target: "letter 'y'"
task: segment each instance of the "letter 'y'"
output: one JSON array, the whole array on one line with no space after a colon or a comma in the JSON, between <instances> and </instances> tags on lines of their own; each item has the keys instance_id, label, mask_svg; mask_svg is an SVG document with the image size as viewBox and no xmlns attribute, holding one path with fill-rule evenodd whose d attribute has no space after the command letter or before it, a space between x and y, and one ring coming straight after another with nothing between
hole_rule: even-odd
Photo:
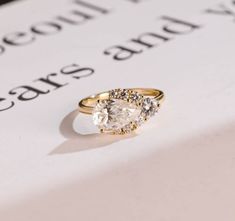
<instances>
[{"instance_id":1,"label":"letter 'y'","mask_svg":"<svg viewBox=\"0 0 235 221\"><path fill-rule=\"evenodd\" d=\"M221 4L216 7L218 8L210 8L206 10L206 13L209 13L217 15L231 16L235 18L235 11L227 6L223 4Z\"/></svg>"}]
</instances>

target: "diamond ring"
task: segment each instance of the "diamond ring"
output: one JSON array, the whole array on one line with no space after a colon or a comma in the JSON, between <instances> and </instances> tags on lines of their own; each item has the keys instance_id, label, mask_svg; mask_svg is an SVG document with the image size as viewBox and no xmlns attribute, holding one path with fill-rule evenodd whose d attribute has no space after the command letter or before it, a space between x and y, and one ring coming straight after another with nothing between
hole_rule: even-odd
<instances>
[{"instance_id":1,"label":"diamond ring","mask_svg":"<svg viewBox=\"0 0 235 221\"><path fill-rule=\"evenodd\" d=\"M164 94L161 90L146 88L133 88L131 89L116 89L96 94L83 99L79 103L79 112L87 114L92 114L94 124L99 128L101 133L122 134L126 134L130 133L138 128L145 122L157 113L164 98Z\"/></svg>"}]
</instances>

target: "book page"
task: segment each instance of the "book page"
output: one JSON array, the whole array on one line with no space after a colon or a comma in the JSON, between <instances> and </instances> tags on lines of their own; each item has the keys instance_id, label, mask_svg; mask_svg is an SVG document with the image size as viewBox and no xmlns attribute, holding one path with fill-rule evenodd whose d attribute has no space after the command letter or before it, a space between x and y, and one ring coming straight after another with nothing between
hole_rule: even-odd
<instances>
[{"instance_id":1,"label":"book page","mask_svg":"<svg viewBox=\"0 0 235 221\"><path fill-rule=\"evenodd\" d=\"M78 220L149 220L181 220L219 220L234 221L235 151L235 78L234 45L235 33L235 5L233 1L216 2L211 0L187 1L124 0L112 1L104 0L94 1L66 0L54 1L21 0L3 4L0 8L0 60L1 76L0 99L0 188L0 219L5 221ZM164 91L166 97L158 114L135 133L123 136L101 134L93 124L91 116L78 113L78 101L90 95L117 88L137 88L156 88Z\"/></svg>"}]
</instances>

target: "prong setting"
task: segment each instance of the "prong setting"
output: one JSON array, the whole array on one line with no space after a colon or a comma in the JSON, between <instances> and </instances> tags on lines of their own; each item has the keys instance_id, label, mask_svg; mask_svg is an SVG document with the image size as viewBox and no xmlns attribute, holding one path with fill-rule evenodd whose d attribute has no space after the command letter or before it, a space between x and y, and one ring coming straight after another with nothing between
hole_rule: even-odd
<instances>
[{"instance_id":1,"label":"prong setting","mask_svg":"<svg viewBox=\"0 0 235 221\"><path fill-rule=\"evenodd\" d=\"M105 100L98 100L95 109L94 107L93 118L94 122L98 127L102 133L121 134L127 134L132 132L139 128L142 124L157 113L160 106L158 100L154 98L146 97L133 90L129 89L117 89L109 91L109 98Z\"/></svg>"}]
</instances>

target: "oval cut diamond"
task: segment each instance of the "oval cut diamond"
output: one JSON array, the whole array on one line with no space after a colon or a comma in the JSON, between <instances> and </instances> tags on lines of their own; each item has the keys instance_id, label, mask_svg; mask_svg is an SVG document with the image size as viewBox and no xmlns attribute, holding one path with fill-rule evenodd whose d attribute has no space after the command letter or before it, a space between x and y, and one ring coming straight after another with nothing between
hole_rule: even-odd
<instances>
[{"instance_id":1,"label":"oval cut diamond","mask_svg":"<svg viewBox=\"0 0 235 221\"><path fill-rule=\"evenodd\" d=\"M137 120L141 113L141 108L136 106L135 104L127 102L127 101L116 99L112 99L110 100L105 100L98 102L93 112L93 118L94 124L104 131L108 131L113 132L117 131L123 128L127 125L136 120Z\"/></svg>"}]
</instances>

